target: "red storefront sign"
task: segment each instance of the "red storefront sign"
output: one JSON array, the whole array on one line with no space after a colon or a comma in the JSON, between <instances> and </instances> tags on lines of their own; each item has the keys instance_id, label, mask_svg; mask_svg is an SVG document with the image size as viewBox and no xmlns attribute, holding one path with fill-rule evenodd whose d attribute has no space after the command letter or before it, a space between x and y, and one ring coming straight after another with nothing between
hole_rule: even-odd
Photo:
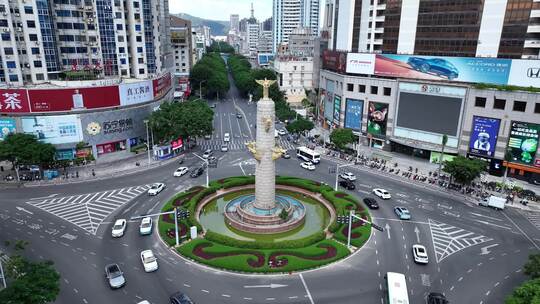
<instances>
[{"instance_id":1,"label":"red storefront sign","mask_svg":"<svg viewBox=\"0 0 540 304\"><path fill-rule=\"evenodd\" d=\"M171 141L171 145L173 150L180 148L183 146L183 142L182 138L179 138L176 140Z\"/></svg>"},{"instance_id":2,"label":"red storefront sign","mask_svg":"<svg viewBox=\"0 0 540 304\"><path fill-rule=\"evenodd\" d=\"M70 111L74 106L74 95L80 94L82 96L83 106L88 109L120 106L120 100L118 90L118 86L105 86L103 87L80 88L60 89L44 89L28 90L31 108L32 112L66 111Z\"/></svg>"},{"instance_id":3,"label":"red storefront sign","mask_svg":"<svg viewBox=\"0 0 540 304\"><path fill-rule=\"evenodd\" d=\"M168 92L171 87L171 75L172 74L168 73L157 79L153 80L153 82L154 100L158 99L162 97Z\"/></svg>"},{"instance_id":4,"label":"red storefront sign","mask_svg":"<svg viewBox=\"0 0 540 304\"><path fill-rule=\"evenodd\" d=\"M333 71L340 73L345 73L346 71L347 57L347 53L343 52L334 51L328 50L324 50L323 53L323 69L325 69Z\"/></svg>"},{"instance_id":5,"label":"red storefront sign","mask_svg":"<svg viewBox=\"0 0 540 304\"><path fill-rule=\"evenodd\" d=\"M27 89L0 89L0 113L26 113L30 112L29 102L28 104Z\"/></svg>"}]
</instances>

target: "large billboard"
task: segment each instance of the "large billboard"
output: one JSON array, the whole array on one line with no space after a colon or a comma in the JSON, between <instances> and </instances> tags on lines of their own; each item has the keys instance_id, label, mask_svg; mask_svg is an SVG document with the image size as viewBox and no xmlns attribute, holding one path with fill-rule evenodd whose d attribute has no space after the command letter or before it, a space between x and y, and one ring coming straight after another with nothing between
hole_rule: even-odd
<instances>
[{"instance_id":1,"label":"large billboard","mask_svg":"<svg viewBox=\"0 0 540 304\"><path fill-rule=\"evenodd\" d=\"M30 100L31 112L71 111L74 108L84 107L90 109L120 106L118 86L114 86L92 87L82 88L60 89L36 89L28 90L28 95Z\"/></svg>"},{"instance_id":2,"label":"large billboard","mask_svg":"<svg viewBox=\"0 0 540 304\"><path fill-rule=\"evenodd\" d=\"M347 128L352 129L356 131L361 131L361 127L363 111L363 107L364 103L362 100L346 98L346 103L345 118L344 127Z\"/></svg>"},{"instance_id":3,"label":"large billboard","mask_svg":"<svg viewBox=\"0 0 540 304\"><path fill-rule=\"evenodd\" d=\"M21 120L23 132L36 135L37 138L47 143L55 144L74 143L82 141L83 137L81 123L77 115L58 115L54 116L38 116L22 117Z\"/></svg>"},{"instance_id":4,"label":"large billboard","mask_svg":"<svg viewBox=\"0 0 540 304\"><path fill-rule=\"evenodd\" d=\"M4 139L8 134L15 133L16 131L16 123L14 119L10 118L0 118L0 141L4 140Z\"/></svg>"},{"instance_id":5,"label":"large billboard","mask_svg":"<svg viewBox=\"0 0 540 304\"><path fill-rule=\"evenodd\" d=\"M334 105L333 118L333 122L338 125L339 125L340 120L341 108L341 96L337 95L335 95L334 98Z\"/></svg>"},{"instance_id":6,"label":"large billboard","mask_svg":"<svg viewBox=\"0 0 540 304\"><path fill-rule=\"evenodd\" d=\"M323 69L334 71L340 73L345 73L347 65L347 53L343 52L334 51L328 50L323 50L322 63Z\"/></svg>"},{"instance_id":7,"label":"large billboard","mask_svg":"<svg viewBox=\"0 0 540 304\"><path fill-rule=\"evenodd\" d=\"M540 87L540 60L531 60L465 57L399 55L393 54L370 54L348 53L346 71L352 74L364 74L390 77L429 80L440 80L473 83L489 83L493 84ZM323 61L323 68L336 71L330 67L325 67Z\"/></svg>"},{"instance_id":8,"label":"large billboard","mask_svg":"<svg viewBox=\"0 0 540 304\"><path fill-rule=\"evenodd\" d=\"M535 164L535 156L538 148L540 129L540 124L529 123L527 122L512 121L510 131L508 144L508 148L512 158L511 162L519 163L532 166Z\"/></svg>"},{"instance_id":9,"label":"large billboard","mask_svg":"<svg viewBox=\"0 0 540 304\"><path fill-rule=\"evenodd\" d=\"M482 155L492 157L495 151L498 135L500 124L500 120L498 119L484 117L478 116L474 116L473 121L470 140L469 149L470 153L478 155Z\"/></svg>"},{"instance_id":10,"label":"large billboard","mask_svg":"<svg viewBox=\"0 0 540 304\"><path fill-rule=\"evenodd\" d=\"M154 94L151 80L147 80L149 81L144 81L132 83L127 83L119 85L119 89L120 103L122 106L148 102L153 100L153 94Z\"/></svg>"},{"instance_id":11,"label":"large billboard","mask_svg":"<svg viewBox=\"0 0 540 304\"><path fill-rule=\"evenodd\" d=\"M27 94L27 90L23 89L0 89L0 113L4 114L4 113L8 114L15 113L26 113L30 111Z\"/></svg>"},{"instance_id":12,"label":"large billboard","mask_svg":"<svg viewBox=\"0 0 540 304\"><path fill-rule=\"evenodd\" d=\"M389 108L388 104L376 102L369 102L368 113L368 120L367 133L380 137L386 136L387 122Z\"/></svg>"}]
</instances>

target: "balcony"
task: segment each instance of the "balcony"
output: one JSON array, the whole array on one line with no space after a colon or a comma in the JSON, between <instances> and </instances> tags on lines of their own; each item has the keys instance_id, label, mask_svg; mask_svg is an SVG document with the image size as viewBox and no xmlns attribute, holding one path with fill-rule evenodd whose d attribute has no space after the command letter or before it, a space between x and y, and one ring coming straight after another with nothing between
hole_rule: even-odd
<instances>
[{"instance_id":1,"label":"balcony","mask_svg":"<svg viewBox=\"0 0 540 304\"><path fill-rule=\"evenodd\" d=\"M531 13L530 18L540 18L540 10L533 9L532 11L531 9Z\"/></svg>"},{"instance_id":2,"label":"balcony","mask_svg":"<svg viewBox=\"0 0 540 304\"><path fill-rule=\"evenodd\" d=\"M526 41L525 39L524 46L526 48L540 48L540 39L527 39Z\"/></svg>"},{"instance_id":3,"label":"balcony","mask_svg":"<svg viewBox=\"0 0 540 304\"><path fill-rule=\"evenodd\" d=\"M540 33L540 24L532 24L528 26L527 33Z\"/></svg>"},{"instance_id":4,"label":"balcony","mask_svg":"<svg viewBox=\"0 0 540 304\"><path fill-rule=\"evenodd\" d=\"M375 22L384 22L385 20L385 16L378 16L374 17L370 17L369 20L370 23Z\"/></svg>"}]
</instances>

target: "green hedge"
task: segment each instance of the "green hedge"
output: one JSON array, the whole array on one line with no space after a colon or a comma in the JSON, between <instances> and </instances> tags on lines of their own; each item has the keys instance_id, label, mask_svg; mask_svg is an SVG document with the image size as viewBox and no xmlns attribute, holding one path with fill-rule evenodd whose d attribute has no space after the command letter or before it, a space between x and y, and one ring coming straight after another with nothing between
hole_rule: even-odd
<instances>
[{"instance_id":1,"label":"green hedge","mask_svg":"<svg viewBox=\"0 0 540 304\"><path fill-rule=\"evenodd\" d=\"M294 240L286 240L277 242L261 241L250 241L240 240L220 234L214 232L210 230L206 232L205 239L217 243L224 245L238 248L253 249L283 249L302 248L310 245L316 243L325 239L325 233L321 231L306 237L300 239Z\"/></svg>"}]
</instances>

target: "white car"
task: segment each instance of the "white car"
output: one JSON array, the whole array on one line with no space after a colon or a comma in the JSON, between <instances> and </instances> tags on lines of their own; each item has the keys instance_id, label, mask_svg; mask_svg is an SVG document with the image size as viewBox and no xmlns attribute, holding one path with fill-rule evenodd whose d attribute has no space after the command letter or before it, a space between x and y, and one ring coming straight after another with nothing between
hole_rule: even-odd
<instances>
[{"instance_id":1,"label":"white car","mask_svg":"<svg viewBox=\"0 0 540 304\"><path fill-rule=\"evenodd\" d=\"M313 163L309 162L302 162L300 165L302 168L312 171L316 169L316 167Z\"/></svg>"},{"instance_id":2,"label":"white car","mask_svg":"<svg viewBox=\"0 0 540 304\"><path fill-rule=\"evenodd\" d=\"M180 177L187 173L190 170L186 167L180 167L174 171L173 176L176 177Z\"/></svg>"},{"instance_id":3,"label":"white car","mask_svg":"<svg viewBox=\"0 0 540 304\"><path fill-rule=\"evenodd\" d=\"M148 195L149 195L153 196L158 194L163 190L165 189L165 184L161 183L155 183L154 182L148 191Z\"/></svg>"},{"instance_id":4,"label":"white car","mask_svg":"<svg viewBox=\"0 0 540 304\"><path fill-rule=\"evenodd\" d=\"M340 177L347 180L354 181L356 180L356 176L353 173L349 172L345 172L341 174L340 173Z\"/></svg>"},{"instance_id":5,"label":"white car","mask_svg":"<svg viewBox=\"0 0 540 304\"><path fill-rule=\"evenodd\" d=\"M119 219L115 221L115 222L112 229L112 237L122 237L124 234L126 229L127 223L128 222L124 219Z\"/></svg>"},{"instance_id":6,"label":"white car","mask_svg":"<svg viewBox=\"0 0 540 304\"><path fill-rule=\"evenodd\" d=\"M153 223L152 218L148 217L144 217L146 218L143 218L140 224L139 231L140 235L148 235L152 233Z\"/></svg>"},{"instance_id":7,"label":"white car","mask_svg":"<svg viewBox=\"0 0 540 304\"><path fill-rule=\"evenodd\" d=\"M428 264L428 257L427 252L425 247L421 245L416 244L412 246L413 257L415 262L421 264Z\"/></svg>"},{"instance_id":8,"label":"white car","mask_svg":"<svg viewBox=\"0 0 540 304\"><path fill-rule=\"evenodd\" d=\"M390 199L391 197L390 193L384 189L378 188L374 188L372 192L377 196L382 199Z\"/></svg>"},{"instance_id":9,"label":"white car","mask_svg":"<svg viewBox=\"0 0 540 304\"><path fill-rule=\"evenodd\" d=\"M205 150L202 156L205 159L209 158L213 153L212 149L208 149L206 150Z\"/></svg>"},{"instance_id":10,"label":"white car","mask_svg":"<svg viewBox=\"0 0 540 304\"><path fill-rule=\"evenodd\" d=\"M145 272L152 272L157 270L158 269L158 265L157 260L152 251L150 250L145 250L140 253L141 258L141 261L144 267Z\"/></svg>"},{"instance_id":11,"label":"white car","mask_svg":"<svg viewBox=\"0 0 540 304\"><path fill-rule=\"evenodd\" d=\"M230 142L230 134L228 133L224 133L223 141L226 142Z\"/></svg>"},{"instance_id":12,"label":"white car","mask_svg":"<svg viewBox=\"0 0 540 304\"><path fill-rule=\"evenodd\" d=\"M287 131L284 129L280 129L278 132L279 135L282 136L287 134Z\"/></svg>"},{"instance_id":13,"label":"white car","mask_svg":"<svg viewBox=\"0 0 540 304\"><path fill-rule=\"evenodd\" d=\"M226 144L222 144L220 149L222 153L223 152L227 152L228 150L228 145Z\"/></svg>"}]
</instances>

